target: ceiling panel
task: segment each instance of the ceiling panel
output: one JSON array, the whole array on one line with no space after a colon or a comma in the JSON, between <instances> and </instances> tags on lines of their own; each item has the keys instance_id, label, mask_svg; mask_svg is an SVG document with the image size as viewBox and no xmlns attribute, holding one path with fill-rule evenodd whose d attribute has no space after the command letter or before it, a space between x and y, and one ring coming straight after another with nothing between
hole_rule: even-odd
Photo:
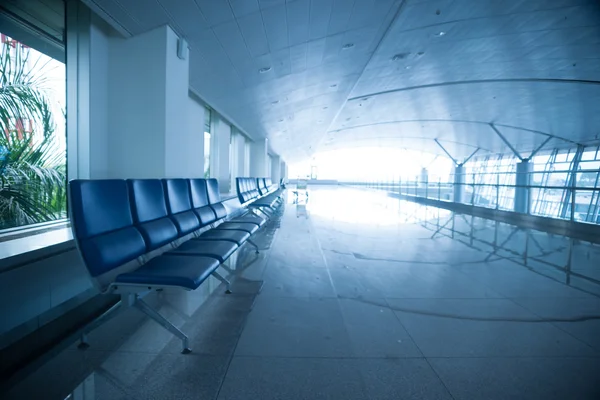
<instances>
[{"instance_id":1,"label":"ceiling panel","mask_svg":"<svg viewBox=\"0 0 600 400\"><path fill-rule=\"evenodd\" d=\"M289 45L291 46L307 42L309 37L309 20L310 0L295 0L286 4L288 33Z\"/></svg>"},{"instance_id":2,"label":"ceiling panel","mask_svg":"<svg viewBox=\"0 0 600 400\"><path fill-rule=\"evenodd\" d=\"M407 145L437 151L436 138L464 157L477 147L492 151L508 151L505 144L490 127L490 122L499 125L508 139L524 152L533 150L549 135L557 136L548 144L571 146L572 142L595 143L600 135L600 84L600 3L596 0L361 0L190 0L162 1L121 0L122 8L112 0L94 0L131 31L140 33L168 20L178 32L188 36L191 48L190 85L204 98L239 124L242 130L254 137L269 137L273 150L290 160L309 156L321 146L340 147L374 141ZM268 67L269 71L260 74L259 69Z\"/></svg>"},{"instance_id":3,"label":"ceiling panel","mask_svg":"<svg viewBox=\"0 0 600 400\"><path fill-rule=\"evenodd\" d=\"M264 26L261 13L257 12L252 14L246 15L238 18L237 22L241 31L244 41L245 41L252 56L255 57L269 53L269 45Z\"/></svg>"},{"instance_id":4,"label":"ceiling panel","mask_svg":"<svg viewBox=\"0 0 600 400\"><path fill-rule=\"evenodd\" d=\"M269 48L273 51L288 47L288 29L286 21L286 10L285 3L277 6L268 8L262 11L262 15L269 44Z\"/></svg>"},{"instance_id":5,"label":"ceiling panel","mask_svg":"<svg viewBox=\"0 0 600 400\"><path fill-rule=\"evenodd\" d=\"M231 7L228 1L224 0L194 0L200 8L210 26L215 26L222 23L230 21L234 19L234 15Z\"/></svg>"},{"instance_id":6,"label":"ceiling panel","mask_svg":"<svg viewBox=\"0 0 600 400\"><path fill-rule=\"evenodd\" d=\"M317 2L313 1L310 2L309 36L309 39L313 40L327 36L330 18L334 0L322 0Z\"/></svg>"},{"instance_id":7,"label":"ceiling panel","mask_svg":"<svg viewBox=\"0 0 600 400\"><path fill-rule=\"evenodd\" d=\"M258 0L228 0L234 13L235 17L239 18L244 16L250 14L260 11Z\"/></svg>"}]
</instances>

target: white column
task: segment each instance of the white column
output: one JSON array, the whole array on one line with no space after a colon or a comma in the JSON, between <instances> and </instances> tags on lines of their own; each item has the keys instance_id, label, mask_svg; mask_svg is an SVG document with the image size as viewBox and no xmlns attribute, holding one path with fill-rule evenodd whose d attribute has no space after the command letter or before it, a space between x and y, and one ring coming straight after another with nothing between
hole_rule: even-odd
<instances>
[{"instance_id":1,"label":"white column","mask_svg":"<svg viewBox=\"0 0 600 400\"><path fill-rule=\"evenodd\" d=\"M250 150L250 177L268 177L270 174L270 169L268 151L268 139L264 139L258 140L251 143Z\"/></svg>"},{"instance_id":2,"label":"white column","mask_svg":"<svg viewBox=\"0 0 600 400\"><path fill-rule=\"evenodd\" d=\"M231 185L230 162L231 126L219 116L215 113L213 113L213 121L211 141L211 177L218 179L220 191L223 193L229 193Z\"/></svg>"},{"instance_id":3,"label":"white column","mask_svg":"<svg viewBox=\"0 0 600 400\"><path fill-rule=\"evenodd\" d=\"M107 108L108 124L107 161L109 177L126 178L152 178L193 176L198 175L197 167L201 137L187 130L189 103L188 89L189 81L189 60L177 58L177 46L179 38L169 26L163 26L128 39L111 38L109 43L108 88Z\"/></svg>"},{"instance_id":4,"label":"white column","mask_svg":"<svg viewBox=\"0 0 600 400\"><path fill-rule=\"evenodd\" d=\"M271 159L271 171L270 176L274 184L278 184L280 180L281 174L281 160L280 156L273 156Z\"/></svg>"},{"instance_id":5,"label":"white column","mask_svg":"<svg viewBox=\"0 0 600 400\"><path fill-rule=\"evenodd\" d=\"M531 174L533 171L533 164L528 161L530 160L524 160L517 163L516 170L516 183L514 203L514 212L527 213L529 212L530 196L530 188L525 187L531 185Z\"/></svg>"},{"instance_id":6,"label":"white column","mask_svg":"<svg viewBox=\"0 0 600 400\"><path fill-rule=\"evenodd\" d=\"M205 116L205 106L192 97L188 97L187 126L186 130L190 136L190 147L187 151L189 155L188 160L190 164L189 172L185 176L195 178L204 176L204 138Z\"/></svg>"},{"instance_id":7,"label":"white column","mask_svg":"<svg viewBox=\"0 0 600 400\"><path fill-rule=\"evenodd\" d=\"M240 132L236 132L234 136L233 144L234 148L233 153L235 158L233 164L235 167L232 173L232 182L235 183L235 178L240 177L244 177L248 174L245 173L246 157L246 138Z\"/></svg>"},{"instance_id":8,"label":"white column","mask_svg":"<svg viewBox=\"0 0 600 400\"><path fill-rule=\"evenodd\" d=\"M464 200L465 188L465 169L463 165L456 165L454 169L454 183L453 188L454 190L453 201L457 203L462 203L465 199Z\"/></svg>"},{"instance_id":9,"label":"white column","mask_svg":"<svg viewBox=\"0 0 600 400\"><path fill-rule=\"evenodd\" d=\"M288 179L288 172L287 165L285 161L281 161L280 170L280 178L283 178L284 180L284 181Z\"/></svg>"}]
</instances>

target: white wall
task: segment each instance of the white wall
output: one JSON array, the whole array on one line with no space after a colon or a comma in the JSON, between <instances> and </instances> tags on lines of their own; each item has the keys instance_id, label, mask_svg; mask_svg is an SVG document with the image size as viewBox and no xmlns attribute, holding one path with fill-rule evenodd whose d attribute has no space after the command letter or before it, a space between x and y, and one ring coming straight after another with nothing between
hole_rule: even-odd
<instances>
[{"instance_id":1,"label":"white wall","mask_svg":"<svg viewBox=\"0 0 600 400\"><path fill-rule=\"evenodd\" d=\"M189 56L184 60L177 57L177 47L179 38L172 29L166 27L166 69L164 77L166 81L165 102L165 134L164 138L165 168L164 176L173 178L198 176L203 167L198 165L202 158L198 159L197 147L201 137L186 129L187 125L189 105Z\"/></svg>"},{"instance_id":2,"label":"white wall","mask_svg":"<svg viewBox=\"0 0 600 400\"><path fill-rule=\"evenodd\" d=\"M152 178L163 177L165 173L165 154L164 150L166 122L166 67L167 27L163 26L137 36L127 39L111 38L108 87L109 91L108 113L109 117L109 139L108 144L109 176L115 178Z\"/></svg>"},{"instance_id":3,"label":"white wall","mask_svg":"<svg viewBox=\"0 0 600 400\"><path fill-rule=\"evenodd\" d=\"M108 178L108 162L107 158L108 144L108 88L107 81L109 77L109 42L110 28L104 21L97 17L92 16L92 24L90 30L90 95L90 140L90 161L89 165L90 169L90 178L95 179Z\"/></svg>"},{"instance_id":4,"label":"white wall","mask_svg":"<svg viewBox=\"0 0 600 400\"><path fill-rule=\"evenodd\" d=\"M211 138L212 142L211 147L212 152L211 157L211 177L218 179L221 193L229 193L231 184L230 165L230 152L231 126L220 116L214 112L212 118L213 119L212 134Z\"/></svg>"},{"instance_id":5,"label":"white wall","mask_svg":"<svg viewBox=\"0 0 600 400\"><path fill-rule=\"evenodd\" d=\"M250 150L250 176L255 177L265 177L270 176L270 168L268 152L268 139L264 139L258 140L251 143Z\"/></svg>"},{"instance_id":6,"label":"white wall","mask_svg":"<svg viewBox=\"0 0 600 400\"><path fill-rule=\"evenodd\" d=\"M278 184L280 180L281 172L281 158L278 156L273 156L269 159L271 159L270 172L270 176L274 184Z\"/></svg>"},{"instance_id":7,"label":"white wall","mask_svg":"<svg viewBox=\"0 0 600 400\"><path fill-rule=\"evenodd\" d=\"M186 151L188 162L189 177L203 177L204 159L204 134L205 112L205 107L192 97L188 97L187 112L187 127L186 129L188 137L187 142L189 147Z\"/></svg>"}]
</instances>

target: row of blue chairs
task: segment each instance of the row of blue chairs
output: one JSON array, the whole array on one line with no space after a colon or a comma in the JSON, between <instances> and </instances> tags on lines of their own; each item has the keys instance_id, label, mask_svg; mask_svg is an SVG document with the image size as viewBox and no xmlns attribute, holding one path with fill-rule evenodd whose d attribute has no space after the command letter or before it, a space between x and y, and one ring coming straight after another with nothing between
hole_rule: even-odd
<instances>
[{"instance_id":1,"label":"row of blue chairs","mask_svg":"<svg viewBox=\"0 0 600 400\"><path fill-rule=\"evenodd\" d=\"M252 211L232 218L232 214L220 198L218 183L216 179L112 179L108 180L72 180L69 185L71 224L78 248L94 284L104 293L116 293L121 295L121 301L115 309L121 309L124 305L136 307L182 340L183 353L189 353L188 337L143 301L143 296L151 291L172 287L195 291L211 274L226 285L226 292L230 294L230 282L217 272L218 267L227 261L232 254L246 242L258 252L258 248L251 238L266 223L266 219ZM113 316L112 312L98 319L84 331L88 332ZM81 346L87 348L87 337L83 334Z\"/></svg>"},{"instance_id":2,"label":"row of blue chairs","mask_svg":"<svg viewBox=\"0 0 600 400\"><path fill-rule=\"evenodd\" d=\"M264 210L269 210L281 202L283 190L280 186L273 185L270 178L261 178L239 177L236 180L236 186L239 202L251 208L256 208L262 211ZM270 214L266 211L268 216Z\"/></svg>"}]
</instances>

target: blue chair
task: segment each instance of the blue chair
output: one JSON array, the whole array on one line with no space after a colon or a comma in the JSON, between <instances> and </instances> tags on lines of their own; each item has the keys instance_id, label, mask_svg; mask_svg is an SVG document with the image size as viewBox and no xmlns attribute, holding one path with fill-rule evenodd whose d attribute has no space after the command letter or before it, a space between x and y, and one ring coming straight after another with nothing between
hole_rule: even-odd
<instances>
[{"instance_id":1,"label":"blue chair","mask_svg":"<svg viewBox=\"0 0 600 400\"><path fill-rule=\"evenodd\" d=\"M193 209L200 221L202 227L209 226L213 227L218 220L214 210L209 204L206 179L190 179L190 185L192 204ZM251 234L247 231L237 230L211 229L200 234L197 239L206 240L219 240L234 241L239 247L248 240Z\"/></svg>"},{"instance_id":2,"label":"blue chair","mask_svg":"<svg viewBox=\"0 0 600 400\"><path fill-rule=\"evenodd\" d=\"M193 210L191 201L190 184L188 179L164 179L163 184L167 205L167 210L169 218L173 221L176 227L180 238L184 238L188 236L193 237L202 227L200 220ZM204 256L216 258L223 264L239 247L235 242L223 240L199 240L189 240L180 244L174 249L164 254L174 254L183 255ZM214 275L227 285L227 292L229 292L229 282L214 271Z\"/></svg>"},{"instance_id":3,"label":"blue chair","mask_svg":"<svg viewBox=\"0 0 600 400\"><path fill-rule=\"evenodd\" d=\"M150 291L167 288L178 288L186 290L194 290L216 270L220 263L217 258L199 256L195 257L162 255L151 258L147 253L169 243L177 236L177 228L171 220L162 216L166 210L164 203L152 197L162 192L161 181L87 180L73 180L69 185L71 223L76 243L94 285L103 293L120 294L121 301L85 328L82 335L81 347L87 347L87 333L113 316L124 307L134 307L141 311L182 340L182 353L190 353L187 336L144 301L143 297ZM135 200L129 195L135 192Z\"/></svg>"}]
</instances>

